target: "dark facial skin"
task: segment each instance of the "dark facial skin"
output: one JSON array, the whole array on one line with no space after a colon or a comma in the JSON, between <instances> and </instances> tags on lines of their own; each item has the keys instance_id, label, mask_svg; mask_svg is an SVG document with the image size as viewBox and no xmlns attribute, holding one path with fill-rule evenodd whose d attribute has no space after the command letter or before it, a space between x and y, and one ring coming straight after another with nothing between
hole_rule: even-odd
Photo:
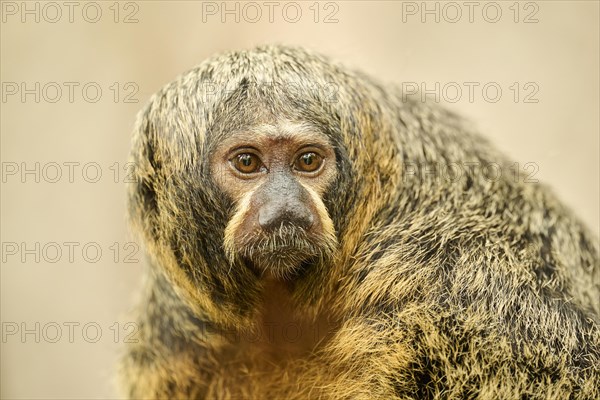
<instances>
[{"instance_id":1,"label":"dark facial skin","mask_svg":"<svg viewBox=\"0 0 600 400\"><path fill-rule=\"evenodd\" d=\"M233 198L236 207L225 233L225 246L227 250L245 258L258 270L268 274L285 275L296 268L308 258L321 256L331 244L322 245L331 241L333 226L321 199L327 187L336 176L335 154L331 145L325 136L303 125L290 123L275 125L263 125L244 131L234 133L223 142L211 157L211 170L213 177L223 191Z\"/></svg>"}]
</instances>

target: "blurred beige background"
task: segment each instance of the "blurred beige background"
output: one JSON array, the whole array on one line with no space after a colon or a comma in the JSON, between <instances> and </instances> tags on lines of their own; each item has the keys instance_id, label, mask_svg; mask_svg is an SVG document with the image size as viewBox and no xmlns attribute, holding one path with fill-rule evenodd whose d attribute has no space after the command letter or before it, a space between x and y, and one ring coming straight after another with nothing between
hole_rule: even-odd
<instances>
[{"instance_id":1,"label":"blurred beige background","mask_svg":"<svg viewBox=\"0 0 600 400\"><path fill-rule=\"evenodd\" d=\"M135 113L155 90L215 52L273 42L301 45L320 51L389 83L414 82L432 90L439 81L442 100L454 100L456 83L463 89L463 96L449 106L470 118L489 138L521 165L530 162L540 168L535 176L549 184L597 236L599 229L599 3L595 1L479 2L471 11L461 2L451 4L430 2L424 15L421 2L370 1L277 3L270 18L268 4L226 2L228 13L222 14L224 2L156 1L73 3L72 9L61 3L3 1L1 35L1 155L2 159L1 224L2 257L1 276L1 398L114 398L119 396L113 382L115 362L130 327L128 315L140 283L143 259L125 225L125 164ZM502 97L494 103L492 90L485 97L481 87L490 82L502 89ZM464 82L477 82L472 102Z\"/></svg>"}]
</instances>

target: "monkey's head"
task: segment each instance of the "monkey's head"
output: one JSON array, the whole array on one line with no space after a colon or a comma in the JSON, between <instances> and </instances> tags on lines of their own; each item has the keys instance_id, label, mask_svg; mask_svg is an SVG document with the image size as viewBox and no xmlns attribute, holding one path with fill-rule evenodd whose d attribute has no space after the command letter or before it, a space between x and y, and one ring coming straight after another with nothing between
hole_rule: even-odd
<instances>
[{"instance_id":1,"label":"monkey's head","mask_svg":"<svg viewBox=\"0 0 600 400\"><path fill-rule=\"evenodd\" d=\"M269 46L246 51L222 54L208 60L159 91L139 115L131 152L136 172L136 182L130 186L130 215L135 227L141 232L158 271L166 274L179 293L212 317L226 323L249 313L265 279L279 279L291 284L302 299L321 298L316 292L325 291L333 271L341 265L340 258L351 258L357 247L357 238L364 234L371 217L385 201L383 187L393 182L396 175L389 125L382 116L392 113L382 111L383 91L368 80L331 63L327 59L301 49Z\"/></svg>"}]
</instances>

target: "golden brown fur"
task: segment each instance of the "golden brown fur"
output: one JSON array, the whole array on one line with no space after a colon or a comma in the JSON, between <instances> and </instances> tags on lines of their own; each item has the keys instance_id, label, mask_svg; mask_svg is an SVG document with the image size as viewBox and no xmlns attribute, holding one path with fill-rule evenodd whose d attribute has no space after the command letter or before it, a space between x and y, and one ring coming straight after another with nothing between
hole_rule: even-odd
<instances>
[{"instance_id":1,"label":"golden brown fur","mask_svg":"<svg viewBox=\"0 0 600 400\"><path fill-rule=\"evenodd\" d=\"M143 301L139 309L139 342L130 346L122 364L126 394L131 398L364 399L600 399L600 270L597 241L544 185L529 183L509 173L511 163L453 114L434 105L402 100L402 94L302 49L270 46L215 56L168 85L153 97L138 119L132 150L138 180L130 189L131 219L146 243L151 262ZM335 233L330 256L297 268L287 280L261 276L236 257L234 234L249 206L241 194L227 193L211 173L211 157L232 133L248 126L277 125L283 121L311 125L335 147L336 175L318 195L320 217L333 223L324 230ZM504 175L491 180L476 167L455 180L426 169L450 165L481 165L498 164ZM324 98L322 88L335 88L335 98Z\"/></svg>"}]
</instances>

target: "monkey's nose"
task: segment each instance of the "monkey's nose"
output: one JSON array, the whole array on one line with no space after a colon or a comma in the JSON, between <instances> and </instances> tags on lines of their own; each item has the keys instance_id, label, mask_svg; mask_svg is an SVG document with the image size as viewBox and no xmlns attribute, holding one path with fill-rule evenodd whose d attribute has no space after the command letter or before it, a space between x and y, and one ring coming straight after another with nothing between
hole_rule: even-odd
<instances>
[{"instance_id":1,"label":"monkey's nose","mask_svg":"<svg viewBox=\"0 0 600 400\"><path fill-rule=\"evenodd\" d=\"M282 225L287 225L296 226L305 229L309 229L312 225L314 221L314 217L308 208L303 205L292 205L288 204L280 206L268 204L260 208L258 215L258 221L260 225L264 230L269 231L277 229Z\"/></svg>"}]
</instances>

